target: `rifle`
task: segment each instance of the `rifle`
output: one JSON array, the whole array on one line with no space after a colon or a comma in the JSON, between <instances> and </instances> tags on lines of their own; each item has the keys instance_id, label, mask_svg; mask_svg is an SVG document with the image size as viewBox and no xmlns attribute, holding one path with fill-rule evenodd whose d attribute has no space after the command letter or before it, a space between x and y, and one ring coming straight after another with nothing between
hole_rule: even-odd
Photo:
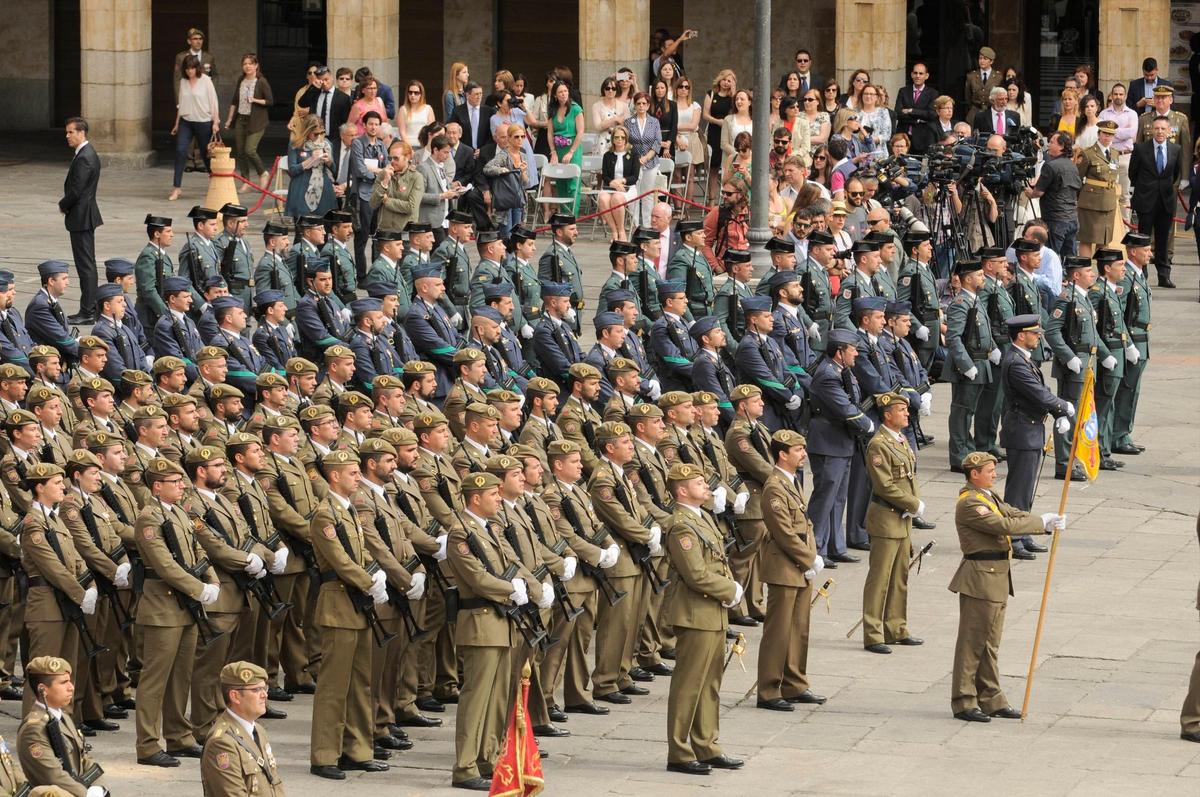
<instances>
[{"instance_id":1,"label":"rifle","mask_svg":"<svg viewBox=\"0 0 1200 797\"><path fill-rule=\"evenodd\" d=\"M530 648L539 648L543 650L550 646L546 643L547 633L541 625L540 616L537 616L537 625L533 624L531 614L514 604L501 603L493 601L486 601L502 616L512 621ZM509 582L518 576L519 568L517 563L510 563L503 572L497 576L494 569L481 548L477 537L473 531L467 530L466 541L472 555L476 557L486 572L494 577L498 577ZM536 616L536 605L533 612Z\"/></svg>"},{"instance_id":2,"label":"rifle","mask_svg":"<svg viewBox=\"0 0 1200 797\"><path fill-rule=\"evenodd\" d=\"M570 622L583 613L583 609L575 606L561 578L551 572L552 585L557 602L566 622ZM561 557L567 546L567 541L561 538L553 545L548 545L540 522L530 499L526 499L525 505L526 513L530 520L535 534L541 543L557 556Z\"/></svg>"},{"instance_id":3,"label":"rifle","mask_svg":"<svg viewBox=\"0 0 1200 797\"><path fill-rule=\"evenodd\" d=\"M75 626L81 639L85 644L85 653L90 660L100 653L108 652L109 648L99 644L94 638L86 623L86 618L81 607L72 600L66 593L50 584L47 579L46 584L52 587L56 602L65 621ZM67 565L58 536L58 532L47 524L44 537L65 569ZM77 577L77 582L85 591L93 584L94 576L89 570Z\"/></svg>"},{"instance_id":4,"label":"rifle","mask_svg":"<svg viewBox=\"0 0 1200 797\"><path fill-rule=\"evenodd\" d=\"M223 252L219 268L220 275L222 276L228 285L232 285L235 266L235 262L237 242L237 238L231 235Z\"/></svg>"},{"instance_id":5,"label":"rifle","mask_svg":"<svg viewBox=\"0 0 1200 797\"><path fill-rule=\"evenodd\" d=\"M580 556L579 567L583 573L594 580L610 606L614 606L627 596L627 592L615 588L602 568L589 563ZM593 544L598 544L597 539L589 539L583 535L582 526L573 504L566 494L562 494L561 509L564 516L577 535ZM602 537L606 531L602 528L597 536Z\"/></svg>"},{"instance_id":6,"label":"rifle","mask_svg":"<svg viewBox=\"0 0 1200 797\"><path fill-rule=\"evenodd\" d=\"M410 642L420 641L428 637L431 632L420 627L415 618L409 597L395 588L388 582L387 587L388 601L400 614L405 626ZM419 556L415 554L400 564L410 573L413 573L421 564Z\"/></svg>"},{"instance_id":7,"label":"rifle","mask_svg":"<svg viewBox=\"0 0 1200 797\"><path fill-rule=\"evenodd\" d=\"M725 548L727 552L733 546L739 553L753 546L753 542L746 540L737 521L737 516L732 507L731 503L727 501L724 511L716 516L726 524L730 531L730 535L725 541ZM703 452L712 465L714 473L709 482L710 489L714 489L719 483L719 461L710 435L704 434ZM738 474L732 473L730 480L730 487L735 493L745 483Z\"/></svg>"},{"instance_id":8,"label":"rifle","mask_svg":"<svg viewBox=\"0 0 1200 797\"><path fill-rule=\"evenodd\" d=\"M61 764L65 773L74 780L86 788L90 788L99 778L104 773L99 765L94 763L81 773L77 773L67 753L61 729L61 720L50 715L45 726L50 748ZM106 797L109 793L106 788L104 792Z\"/></svg>"},{"instance_id":9,"label":"rifle","mask_svg":"<svg viewBox=\"0 0 1200 797\"><path fill-rule=\"evenodd\" d=\"M525 620L534 631L544 634L540 647L544 651L560 640L549 640L547 632L541 619L539 608L531 601L518 608L521 613L525 615ZM524 554L514 525L506 516L503 536L516 553L519 560L524 561ZM532 575L541 584L549 573L547 565L543 564L531 570Z\"/></svg>"},{"instance_id":10,"label":"rifle","mask_svg":"<svg viewBox=\"0 0 1200 797\"><path fill-rule=\"evenodd\" d=\"M346 593L355 609L362 614L371 630L376 646L382 649L396 638L396 634L387 631L383 626L376 611L374 601L370 594L354 588L347 588ZM353 562L355 557L344 526L340 521L334 521L335 533L345 552ZM378 561L374 561L364 568L367 575L372 577L381 569ZM329 571L333 575L336 580L336 575Z\"/></svg>"},{"instance_id":11,"label":"rifle","mask_svg":"<svg viewBox=\"0 0 1200 797\"><path fill-rule=\"evenodd\" d=\"M122 631L129 629L134 621L124 604L119 599L117 588L114 582L98 573L95 573L95 584L99 593L110 600L114 614ZM123 543L119 544L111 551L105 551L100 536L93 511L90 503L85 503L79 511L84 524L94 544L115 564L120 564L118 560L126 555L126 548Z\"/></svg>"},{"instance_id":12,"label":"rifle","mask_svg":"<svg viewBox=\"0 0 1200 797\"><path fill-rule=\"evenodd\" d=\"M305 256L303 241L298 244L296 251L297 252L296 263L296 272L292 275L297 294L303 296L306 291L304 283L306 268L306 254Z\"/></svg>"},{"instance_id":13,"label":"rifle","mask_svg":"<svg viewBox=\"0 0 1200 797\"><path fill-rule=\"evenodd\" d=\"M304 562L312 583L319 583L319 571L312 545L308 542L298 537L288 534L291 545L300 555ZM294 496L283 472L276 467L275 485L286 503L293 507L297 506Z\"/></svg>"},{"instance_id":14,"label":"rifle","mask_svg":"<svg viewBox=\"0 0 1200 797\"><path fill-rule=\"evenodd\" d=\"M163 282L165 278L165 270L163 260L163 253L161 249L156 246L157 252L155 266L155 288L157 296L163 297Z\"/></svg>"},{"instance_id":15,"label":"rifle","mask_svg":"<svg viewBox=\"0 0 1200 797\"><path fill-rule=\"evenodd\" d=\"M432 555L417 553L420 564L424 565L430 580L436 584L449 605L452 592L455 605L457 602L457 587L449 583L445 576L442 572L436 559ZM418 519L415 511L403 490L398 489L395 494L395 500L398 507L415 526ZM441 530L441 525L435 518L431 518L424 531L430 536L436 538Z\"/></svg>"},{"instance_id":16,"label":"rifle","mask_svg":"<svg viewBox=\"0 0 1200 797\"><path fill-rule=\"evenodd\" d=\"M198 631L200 647L207 647L213 642L224 636L225 632L212 627L202 604L176 588L174 592L178 603L190 616ZM173 525L169 519L165 517L161 529L164 541L174 561L190 576L204 584L208 583L202 578L212 566L207 558L202 558L190 568L183 564L182 552Z\"/></svg>"},{"instance_id":17,"label":"rifle","mask_svg":"<svg viewBox=\"0 0 1200 797\"><path fill-rule=\"evenodd\" d=\"M280 532L276 531L271 535L264 539L259 532L256 516L251 505L251 497L245 490L239 475L234 472L233 480L237 485L239 493L236 502L238 507L247 523L251 536L269 550L275 550L279 543L281 538Z\"/></svg>"},{"instance_id":18,"label":"rifle","mask_svg":"<svg viewBox=\"0 0 1200 797\"><path fill-rule=\"evenodd\" d=\"M236 586L245 593L257 600L272 621L276 620L292 607L291 603L284 602L279 594L270 573L266 573L260 578L252 576L242 570L228 571ZM234 546L232 539L226 532L215 516L211 508L206 508L203 517L203 523L220 536L226 544L246 553L251 553L255 543L261 542L254 533L240 546Z\"/></svg>"},{"instance_id":19,"label":"rifle","mask_svg":"<svg viewBox=\"0 0 1200 797\"><path fill-rule=\"evenodd\" d=\"M649 582L650 586L654 593L661 594L670 583L670 579L665 579L658 575L653 562L648 544L628 542L627 546L631 556ZM647 516L642 525L648 529L654 524L653 517Z\"/></svg>"}]
</instances>

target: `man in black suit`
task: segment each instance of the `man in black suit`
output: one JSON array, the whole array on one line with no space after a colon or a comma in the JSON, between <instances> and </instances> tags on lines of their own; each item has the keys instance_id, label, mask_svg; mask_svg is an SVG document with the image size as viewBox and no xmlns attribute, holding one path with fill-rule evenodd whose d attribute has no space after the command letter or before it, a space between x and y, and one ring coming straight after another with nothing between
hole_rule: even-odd
<instances>
[{"instance_id":1,"label":"man in black suit","mask_svg":"<svg viewBox=\"0 0 1200 797\"><path fill-rule=\"evenodd\" d=\"M317 66L315 84L309 87L299 101L299 106L307 109L318 116L323 122L326 135L332 146L333 164L339 163L342 144L340 133L340 126L347 121L352 104L349 96L342 91L334 89L334 75L328 66Z\"/></svg>"},{"instance_id":2,"label":"man in black suit","mask_svg":"<svg viewBox=\"0 0 1200 797\"><path fill-rule=\"evenodd\" d=\"M1132 107L1140 114L1146 112L1153 107L1153 100L1154 90L1160 83L1158 72L1158 65L1155 58L1145 58L1142 67L1143 77L1131 80L1128 87L1127 104Z\"/></svg>"},{"instance_id":3,"label":"man in black suit","mask_svg":"<svg viewBox=\"0 0 1200 797\"><path fill-rule=\"evenodd\" d=\"M912 84L901 88L897 96L895 111L897 119L897 131L907 133L911 141L910 152L915 155L924 155L930 145L936 143L933 139L933 132L927 123L935 121L936 117L932 104L938 93L936 89L925 84L929 76L928 66L924 62L918 61L913 64L911 74Z\"/></svg>"},{"instance_id":4,"label":"man in black suit","mask_svg":"<svg viewBox=\"0 0 1200 797\"><path fill-rule=\"evenodd\" d=\"M456 118L448 122L446 128L446 135L451 144L451 156L455 164L455 179L463 186L471 186L470 190L460 197L457 204L458 209L473 214L477 228L488 225L489 221L487 206L491 200L487 179L482 172L482 160L476 157L476 152L463 138L463 126ZM444 239L445 235L443 230L440 237Z\"/></svg>"},{"instance_id":5,"label":"man in black suit","mask_svg":"<svg viewBox=\"0 0 1200 797\"><path fill-rule=\"evenodd\" d=\"M452 118L459 123L462 129L462 141L470 146L478 157L479 151L493 140L490 128L490 119L495 112L494 108L483 104L483 88L472 81L465 86L465 104L456 107Z\"/></svg>"},{"instance_id":6,"label":"man in black suit","mask_svg":"<svg viewBox=\"0 0 1200 797\"><path fill-rule=\"evenodd\" d=\"M820 95L823 89L824 79L813 71L812 55L807 49L801 48L794 55L794 70L800 78L800 97L810 90L814 90Z\"/></svg>"},{"instance_id":7,"label":"man in black suit","mask_svg":"<svg viewBox=\"0 0 1200 797\"><path fill-rule=\"evenodd\" d=\"M1151 138L1135 145L1130 159L1129 178L1133 194L1130 204L1137 217L1139 233L1153 235L1153 251L1159 287L1175 288L1170 278L1169 240L1176 201L1175 188L1181 178L1181 147L1168 141L1172 127L1167 117L1159 117L1152 122Z\"/></svg>"},{"instance_id":8,"label":"man in black suit","mask_svg":"<svg viewBox=\"0 0 1200 797\"><path fill-rule=\"evenodd\" d=\"M1020 117L1016 111L1007 110L1008 94L1006 87L1000 86L992 89L989 94L990 108L977 112L974 117L972 126L977 133L1005 135L1012 135L1020 128Z\"/></svg>"},{"instance_id":9,"label":"man in black suit","mask_svg":"<svg viewBox=\"0 0 1200 797\"><path fill-rule=\"evenodd\" d=\"M88 123L80 117L73 117L67 121L65 128L67 143L75 152L66 177L63 196L59 201L59 209L65 216L65 226L69 233L74 260L81 287L80 311L67 320L73 324L93 324L97 316L96 292L97 288L97 273L94 243L94 232L103 222L96 200L96 196L101 167L100 159L93 146L87 141Z\"/></svg>"}]
</instances>

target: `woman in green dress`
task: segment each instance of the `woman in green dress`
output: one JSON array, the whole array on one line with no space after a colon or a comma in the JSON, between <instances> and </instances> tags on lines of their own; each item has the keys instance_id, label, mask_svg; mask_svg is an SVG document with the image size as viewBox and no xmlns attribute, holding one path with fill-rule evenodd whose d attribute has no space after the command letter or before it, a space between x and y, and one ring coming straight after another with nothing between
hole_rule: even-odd
<instances>
[{"instance_id":1,"label":"woman in green dress","mask_svg":"<svg viewBox=\"0 0 1200 797\"><path fill-rule=\"evenodd\" d=\"M560 81L555 84L552 90L548 111L553 134L550 163L572 163L582 167L583 160L582 141L584 130L584 116L581 106L571 100L569 85ZM554 192L556 197L571 197L573 201L569 207L572 215L578 215L580 194L580 179L575 178L555 180ZM567 206L563 206L564 213Z\"/></svg>"}]
</instances>

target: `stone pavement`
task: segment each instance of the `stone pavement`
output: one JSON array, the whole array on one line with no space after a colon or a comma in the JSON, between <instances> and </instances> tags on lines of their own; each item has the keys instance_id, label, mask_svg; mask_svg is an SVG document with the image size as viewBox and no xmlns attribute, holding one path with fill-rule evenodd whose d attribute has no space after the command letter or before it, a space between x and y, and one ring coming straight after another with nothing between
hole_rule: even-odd
<instances>
[{"instance_id":1,"label":"stone pavement","mask_svg":"<svg viewBox=\"0 0 1200 797\"><path fill-rule=\"evenodd\" d=\"M1180 234L1176 291L1156 291L1154 340L1136 436L1149 450L1090 486L1071 485L1069 523L1057 559L1029 719L971 726L952 719L949 706L950 672L957 619L957 599L945 588L959 561L952 512L961 478L946 470L947 385L934 386L934 415L923 424L939 441L919 456L920 487L937 530L915 533L915 545L936 539L934 553L911 583L909 615L913 632L927 641L922 648L897 648L891 656L869 655L844 635L858 617L865 563L828 571L836 580L830 608L814 607L809 672L814 690L831 698L826 705L785 714L755 710L753 686L759 631L749 630L745 671L731 663L722 692L722 743L728 753L747 758L745 770L697 779L664 771L667 678L650 685L651 695L601 718L570 715L571 738L547 741L546 778L550 794L687 795L706 789L761 794L889 794L1016 793L1023 795L1200 794L1200 746L1179 740L1178 713L1199 641L1195 595L1200 569L1194 528L1200 499L1199 428L1192 417L1200 385L1200 357L1195 349L1197 260L1191 237ZM377 793L380 788L399 795L447 794L453 759L453 713L442 728L411 732L417 747L394 758L388 774L353 773L339 785L317 780L307 773L311 697L300 697L283 707L291 717L267 724L290 794L316 789L343 797ZM22 308L36 285L35 264L50 257L70 258L56 203L69 154L64 146L48 160L0 164L0 240L5 244L0 266L18 272ZM98 231L98 257L135 256L145 240L140 224L145 212L173 215L182 234L187 208L203 199L199 176L185 176L185 199L169 205L170 169L161 167L137 172L105 171L99 200L107 224ZM119 731L92 740L113 793L158 796L200 793L198 765L192 760L170 771L134 765L132 718ZM1001 660L1005 688L1013 705L1020 707L1048 557L1016 564ZM590 299L608 272L602 242L580 245ZM1055 508L1063 484L1045 474L1038 491L1037 511ZM15 702L0 704L0 730L12 745L20 716Z\"/></svg>"}]
</instances>

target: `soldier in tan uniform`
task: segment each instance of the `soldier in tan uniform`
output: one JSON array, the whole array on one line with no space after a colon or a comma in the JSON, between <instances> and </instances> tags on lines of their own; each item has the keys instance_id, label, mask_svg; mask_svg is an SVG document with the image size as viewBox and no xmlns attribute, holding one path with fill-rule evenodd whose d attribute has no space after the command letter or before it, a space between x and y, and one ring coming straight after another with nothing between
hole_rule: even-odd
<instances>
[{"instance_id":1,"label":"soldier in tan uniform","mask_svg":"<svg viewBox=\"0 0 1200 797\"><path fill-rule=\"evenodd\" d=\"M1180 716L1181 726L1181 739L1193 742L1200 742L1200 652L1196 657L1190 677L1189 688L1182 707ZM1196 609L1200 609L1200 586L1198 588ZM1197 535L1200 539L1200 517L1197 517Z\"/></svg>"},{"instance_id":2,"label":"soldier in tan uniform","mask_svg":"<svg viewBox=\"0 0 1200 797\"><path fill-rule=\"evenodd\" d=\"M724 553L722 533L702 506L712 498L702 469L694 465L675 463L667 478L675 506L665 544L676 576L668 589L668 618L677 635L676 669L671 681L667 711L668 745L668 771L705 776L714 768L739 769L745 762L724 754L719 744L719 692L722 679L725 633L727 626L725 609L737 603L744 589L733 577Z\"/></svg>"},{"instance_id":3,"label":"soldier in tan uniform","mask_svg":"<svg viewBox=\"0 0 1200 797\"><path fill-rule=\"evenodd\" d=\"M39 385L48 388L58 396L61 406L65 409L70 407L70 401L66 394L59 386L63 370L62 360L58 350L51 346L40 345L34 347L30 350L29 357L30 366L34 369L34 378L30 385L30 390ZM64 412L62 420L63 428L69 435L73 430L76 419L73 413Z\"/></svg>"},{"instance_id":4,"label":"soldier in tan uniform","mask_svg":"<svg viewBox=\"0 0 1200 797\"><path fill-rule=\"evenodd\" d=\"M25 596L18 594L17 573L19 569L21 553L16 532L19 519L8 491L5 487L0 486L0 605L0 680L0 700L21 700L23 690L13 681L19 641L24 625Z\"/></svg>"},{"instance_id":5,"label":"soldier in tan uniform","mask_svg":"<svg viewBox=\"0 0 1200 797\"><path fill-rule=\"evenodd\" d=\"M382 374L375 378L371 391L374 407L371 424L371 435L377 436L386 429L401 426L407 401L401 378L390 374Z\"/></svg>"},{"instance_id":6,"label":"soldier in tan uniform","mask_svg":"<svg viewBox=\"0 0 1200 797\"><path fill-rule=\"evenodd\" d=\"M201 573L197 565L205 556L182 504L187 478L179 464L157 457L148 464L144 473L150 496L134 523L137 546L144 564L144 582L136 620L144 640L144 662L137 695L136 714L137 739L136 750L138 764L166 767L180 766L178 757L200 758L201 752L185 714L199 632L191 612L182 605L187 598L203 607L215 605L220 595L218 574L210 566ZM161 409L155 408L165 427ZM159 739L166 740L165 753Z\"/></svg>"},{"instance_id":7,"label":"soldier in tan uniform","mask_svg":"<svg viewBox=\"0 0 1200 797\"><path fill-rule=\"evenodd\" d=\"M183 393L187 385L187 364L181 359L170 354L156 359L152 365L152 377L155 396L160 400L162 396L172 393Z\"/></svg>"},{"instance_id":8,"label":"soldier in tan uniform","mask_svg":"<svg viewBox=\"0 0 1200 797\"><path fill-rule=\"evenodd\" d=\"M228 371L227 352L218 346L205 346L197 352L196 359L197 377L187 389L186 393L197 399L202 421L202 426L206 433L211 420L212 389L217 385L225 384ZM170 392L182 392L177 389Z\"/></svg>"},{"instance_id":9,"label":"soldier in tan uniform","mask_svg":"<svg viewBox=\"0 0 1200 797\"><path fill-rule=\"evenodd\" d=\"M462 656L464 675L456 718L455 743L456 759L451 780L456 787L485 791L490 790L490 776L512 699L511 658L519 641L513 624L500 609L542 599L542 585L525 569L493 523L500 508L499 478L490 473L469 474L463 482L462 499L465 505L461 522L450 531L447 549L449 566L453 571L460 591L459 614L455 627L455 642Z\"/></svg>"},{"instance_id":10,"label":"soldier in tan uniform","mask_svg":"<svg viewBox=\"0 0 1200 797\"><path fill-rule=\"evenodd\" d=\"M498 453L511 453L511 449L518 444L516 434L522 425L522 400L520 394L506 389L497 389L487 394L487 403L498 412L497 433L490 442L490 447Z\"/></svg>"},{"instance_id":11,"label":"soldier in tan uniform","mask_svg":"<svg viewBox=\"0 0 1200 797\"><path fill-rule=\"evenodd\" d=\"M158 458L165 458L168 453L159 450L167 442L170 432L165 412L160 406L148 405L139 408L134 415L133 420L137 441L129 449L131 456L128 458L126 468L122 475L138 502L140 508L151 502L153 497L148 485L147 472L151 463Z\"/></svg>"},{"instance_id":12,"label":"soldier in tan uniform","mask_svg":"<svg viewBox=\"0 0 1200 797\"><path fill-rule=\"evenodd\" d=\"M807 457L807 442L803 436L789 430L780 430L772 436L770 447L773 463L761 493L766 534L760 550L762 580L769 585L767 607L759 653L757 707L770 710L793 711L796 703L823 704L827 698L811 692L807 677L807 660L813 583L825 564L817 552L813 527L808 515L808 504L801 490L797 476Z\"/></svg>"},{"instance_id":13,"label":"soldier in tan uniform","mask_svg":"<svg viewBox=\"0 0 1200 797\"><path fill-rule=\"evenodd\" d=\"M267 421L281 414L289 414L287 405L288 383L284 377L272 370L257 375L255 380L256 392L256 402L254 411L243 427L243 431L253 434L259 434Z\"/></svg>"},{"instance_id":14,"label":"soldier in tan uniform","mask_svg":"<svg viewBox=\"0 0 1200 797\"><path fill-rule=\"evenodd\" d=\"M576 442L579 446L583 457L585 477L590 477L597 464L597 458L593 452L597 446L596 429L604 421L594 408L594 403L599 398L601 374L594 366L586 363L575 363L568 371L571 394L565 399L556 421L563 438Z\"/></svg>"},{"instance_id":15,"label":"soldier in tan uniform","mask_svg":"<svg viewBox=\"0 0 1200 797\"><path fill-rule=\"evenodd\" d=\"M80 387L93 379L100 378L107 363L108 345L99 337L92 335L86 335L78 339L79 358L66 387L66 393L70 402L63 409L74 413L77 419L86 418L85 406L79 393Z\"/></svg>"},{"instance_id":16,"label":"soldier in tan uniform","mask_svg":"<svg viewBox=\"0 0 1200 797\"><path fill-rule=\"evenodd\" d=\"M486 469L486 462L494 453L491 448L491 443L496 437L500 415L499 410L485 402L473 402L467 405L462 415L463 419L462 423L463 433L459 439L461 443L453 454L452 465L461 478L471 472L481 472Z\"/></svg>"},{"instance_id":17,"label":"soldier in tan uniform","mask_svg":"<svg viewBox=\"0 0 1200 797\"><path fill-rule=\"evenodd\" d=\"M972 722L989 722L992 717L1020 720L1021 712L1011 707L1000 685L998 654L1008 596L1013 594L1010 568L1012 552L1011 537L1047 533L1065 529L1066 517L1053 513L1044 513L1039 517L1006 504L992 489L996 478L996 458L987 452L972 452L961 462L967 484L959 492L955 518L963 559L948 588L959 594L960 618L955 650L952 686L952 710L956 718Z\"/></svg>"},{"instance_id":18,"label":"soldier in tan uniform","mask_svg":"<svg viewBox=\"0 0 1200 797\"><path fill-rule=\"evenodd\" d=\"M876 405L881 411L881 426L866 447L866 468L873 492L866 516L866 529L871 541L869 568L863 587L863 637L865 650L875 653L891 653L890 644L913 646L923 644L923 640L910 635L907 624L907 601L909 562L912 555L911 535L913 518L922 516L926 504L920 499L916 478L916 457L904 433L909 423L907 398L898 392L876 395Z\"/></svg>"},{"instance_id":19,"label":"soldier in tan uniform","mask_svg":"<svg viewBox=\"0 0 1200 797\"><path fill-rule=\"evenodd\" d=\"M104 797L108 792L97 780L96 764L90 755L90 749L67 713L74 695L71 664L63 658L51 656L39 656L30 660L25 669L30 691L36 694L36 701L22 721L17 738L18 757L30 787L53 787L73 797Z\"/></svg>"},{"instance_id":20,"label":"soldier in tan uniform","mask_svg":"<svg viewBox=\"0 0 1200 797\"><path fill-rule=\"evenodd\" d=\"M743 512L739 517L739 529L743 538L748 544L744 549L731 553L730 563L736 578L746 586L745 603L741 602L731 610L730 623L751 626L764 616L765 608L759 574L761 560L758 551L766 533L760 497L772 467L767 428L759 421L764 411L764 401L760 387L746 384L736 386L730 396L735 412L735 418L725 436L725 449L729 459L749 493Z\"/></svg>"},{"instance_id":21,"label":"soldier in tan uniform","mask_svg":"<svg viewBox=\"0 0 1200 797\"><path fill-rule=\"evenodd\" d=\"M114 414L115 404L115 391L113 385L106 379L96 377L79 384L79 400L84 406L80 413L80 418L71 435L71 445L73 449L84 448L87 434L93 431L103 431L116 436L124 436L125 432Z\"/></svg>"},{"instance_id":22,"label":"soldier in tan uniform","mask_svg":"<svg viewBox=\"0 0 1200 797\"><path fill-rule=\"evenodd\" d=\"M185 394L172 393L164 396L161 406L165 412L170 433L162 446L162 452L166 458L182 463L189 453L201 444L200 434L201 430L199 408L195 397Z\"/></svg>"},{"instance_id":23,"label":"soldier in tan uniform","mask_svg":"<svg viewBox=\"0 0 1200 797\"><path fill-rule=\"evenodd\" d=\"M430 401L437 389L437 369L433 364L423 361L410 361L405 363L402 377L406 398L406 402L401 417L402 422L411 428L412 420L415 416L438 408Z\"/></svg>"},{"instance_id":24,"label":"soldier in tan uniform","mask_svg":"<svg viewBox=\"0 0 1200 797\"><path fill-rule=\"evenodd\" d=\"M265 713L267 697L267 674L260 666L245 661L234 661L224 666L219 675L221 698L226 710L218 715L206 740L200 766L203 791L207 797L284 797L283 781L265 727L256 721Z\"/></svg>"},{"instance_id":25,"label":"soldier in tan uniform","mask_svg":"<svg viewBox=\"0 0 1200 797\"><path fill-rule=\"evenodd\" d=\"M288 389L285 399L285 406L288 413L295 416L305 407L309 406L312 402L312 397L318 385L319 368L316 364L302 357L293 357L286 362L285 367Z\"/></svg>"},{"instance_id":26,"label":"soldier in tan uniform","mask_svg":"<svg viewBox=\"0 0 1200 797\"><path fill-rule=\"evenodd\" d=\"M310 772L328 779L344 779L346 770L380 772L388 770L387 764L373 759L370 682L371 678L372 636L365 614L357 609L351 596L354 589L378 606L387 600L385 571L379 569L372 576L366 571L375 561L367 549L363 530L350 500L362 481L357 455L343 449L325 455L321 465L330 490L310 521L310 538L322 579L312 620L321 628L321 665L314 698L311 731Z\"/></svg>"},{"instance_id":27,"label":"soldier in tan uniform","mask_svg":"<svg viewBox=\"0 0 1200 797\"><path fill-rule=\"evenodd\" d=\"M0 794L4 797L13 797L22 789L26 782L24 777L13 760L12 753L8 744L4 737L0 735Z\"/></svg>"},{"instance_id":28,"label":"soldier in tan uniform","mask_svg":"<svg viewBox=\"0 0 1200 797\"><path fill-rule=\"evenodd\" d=\"M1078 228L1079 256L1090 257L1097 247L1106 246L1113 236L1117 202L1116 186L1118 181L1119 154L1112 146L1118 123L1111 120L1102 120L1097 123L1097 142L1088 148L1078 152L1075 159L1082 185L1078 198Z\"/></svg>"},{"instance_id":29,"label":"soldier in tan uniform","mask_svg":"<svg viewBox=\"0 0 1200 797\"><path fill-rule=\"evenodd\" d=\"M207 408L212 415L201 437L203 443L221 449L227 444L228 440L239 432L245 400L245 394L233 384L214 384L207 392Z\"/></svg>"},{"instance_id":30,"label":"soldier in tan uniform","mask_svg":"<svg viewBox=\"0 0 1200 797\"><path fill-rule=\"evenodd\" d=\"M605 371L614 392L603 409L603 421L608 422L623 422L626 415L639 400L639 392L641 381L639 367L635 361L622 357L615 357L606 363Z\"/></svg>"},{"instance_id":31,"label":"soldier in tan uniform","mask_svg":"<svg viewBox=\"0 0 1200 797\"><path fill-rule=\"evenodd\" d=\"M39 452L39 459L44 462L51 462L64 468L72 450L70 434L65 431L61 425L66 409L60 393L44 385L32 386L26 397L26 407L38 420L42 436L42 443Z\"/></svg>"},{"instance_id":32,"label":"soldier in tan uniform","mask_svg":"<svg viewBox=\"0 0 1200 797\"><path fill-rule=\"evenodd\" d=\"M544 377L533 377L526 386L525 397L529 407L528 416L518 438L520 443L542 451L546 451L550 443L563 438L563 434L554 421L559 402L560 389L554 381Z\"/></svg>"},{"instance_id":33,"label":"soldier in tan uniform","mask_svg":"<svg viewBox=\"0 0 1200 797\"><path fill-rule=\"evenodd\" d=\"M325 377L317 386L311 397L312 404L321 404L333 408L338 397L351 388L349 384L354 376L354 353L349 347L339 344L328 347L324 353L324 361L326 370Z\"/></svg>"},{"instance_id":34,"label":"soldier in tan uniform","mask_svg":"<svg viewBox=\"0 0 1200 797\"><path fill-rule=\"evenodd\" d=\"M369 397L357 391L347 390L336 399L335 416L341 427L337 438L333 445L334 449L349 449L354 453L365 439L372 427L373 406Z\"/></svg>"},{"instance_id":35,"label":"soldier in tan uniform","mask_svg":"<svg viewBox=\"0 0 1200 797\"><path fill-rule=\"evenodd\" d=\"M484 381L487 377L486 357L482 351L476 348L467 347L457 350L452 357L458 376L451 387L443 406L443 411L449 422L451 431L455 438L461 440L465 432L464 411L468 405L475 402L486 403L487 397L483 389Z\"/></svg>"},{"instance_id":36,"label":"soldier in tan uniform","mask_svg":"<svg viewBox=\"0 0 1200 797\"><path fill-rule=\"evenodd\" d=\"M42 437L38 419L31 412L21 409L10 413L5 424L10 445L9 450L0 461L0 475L11 499L13 507L18 515L23 515L28 512L33 500L26 477L30 469L40 461L40 452Z\"/></svg>"}]
</instances>

